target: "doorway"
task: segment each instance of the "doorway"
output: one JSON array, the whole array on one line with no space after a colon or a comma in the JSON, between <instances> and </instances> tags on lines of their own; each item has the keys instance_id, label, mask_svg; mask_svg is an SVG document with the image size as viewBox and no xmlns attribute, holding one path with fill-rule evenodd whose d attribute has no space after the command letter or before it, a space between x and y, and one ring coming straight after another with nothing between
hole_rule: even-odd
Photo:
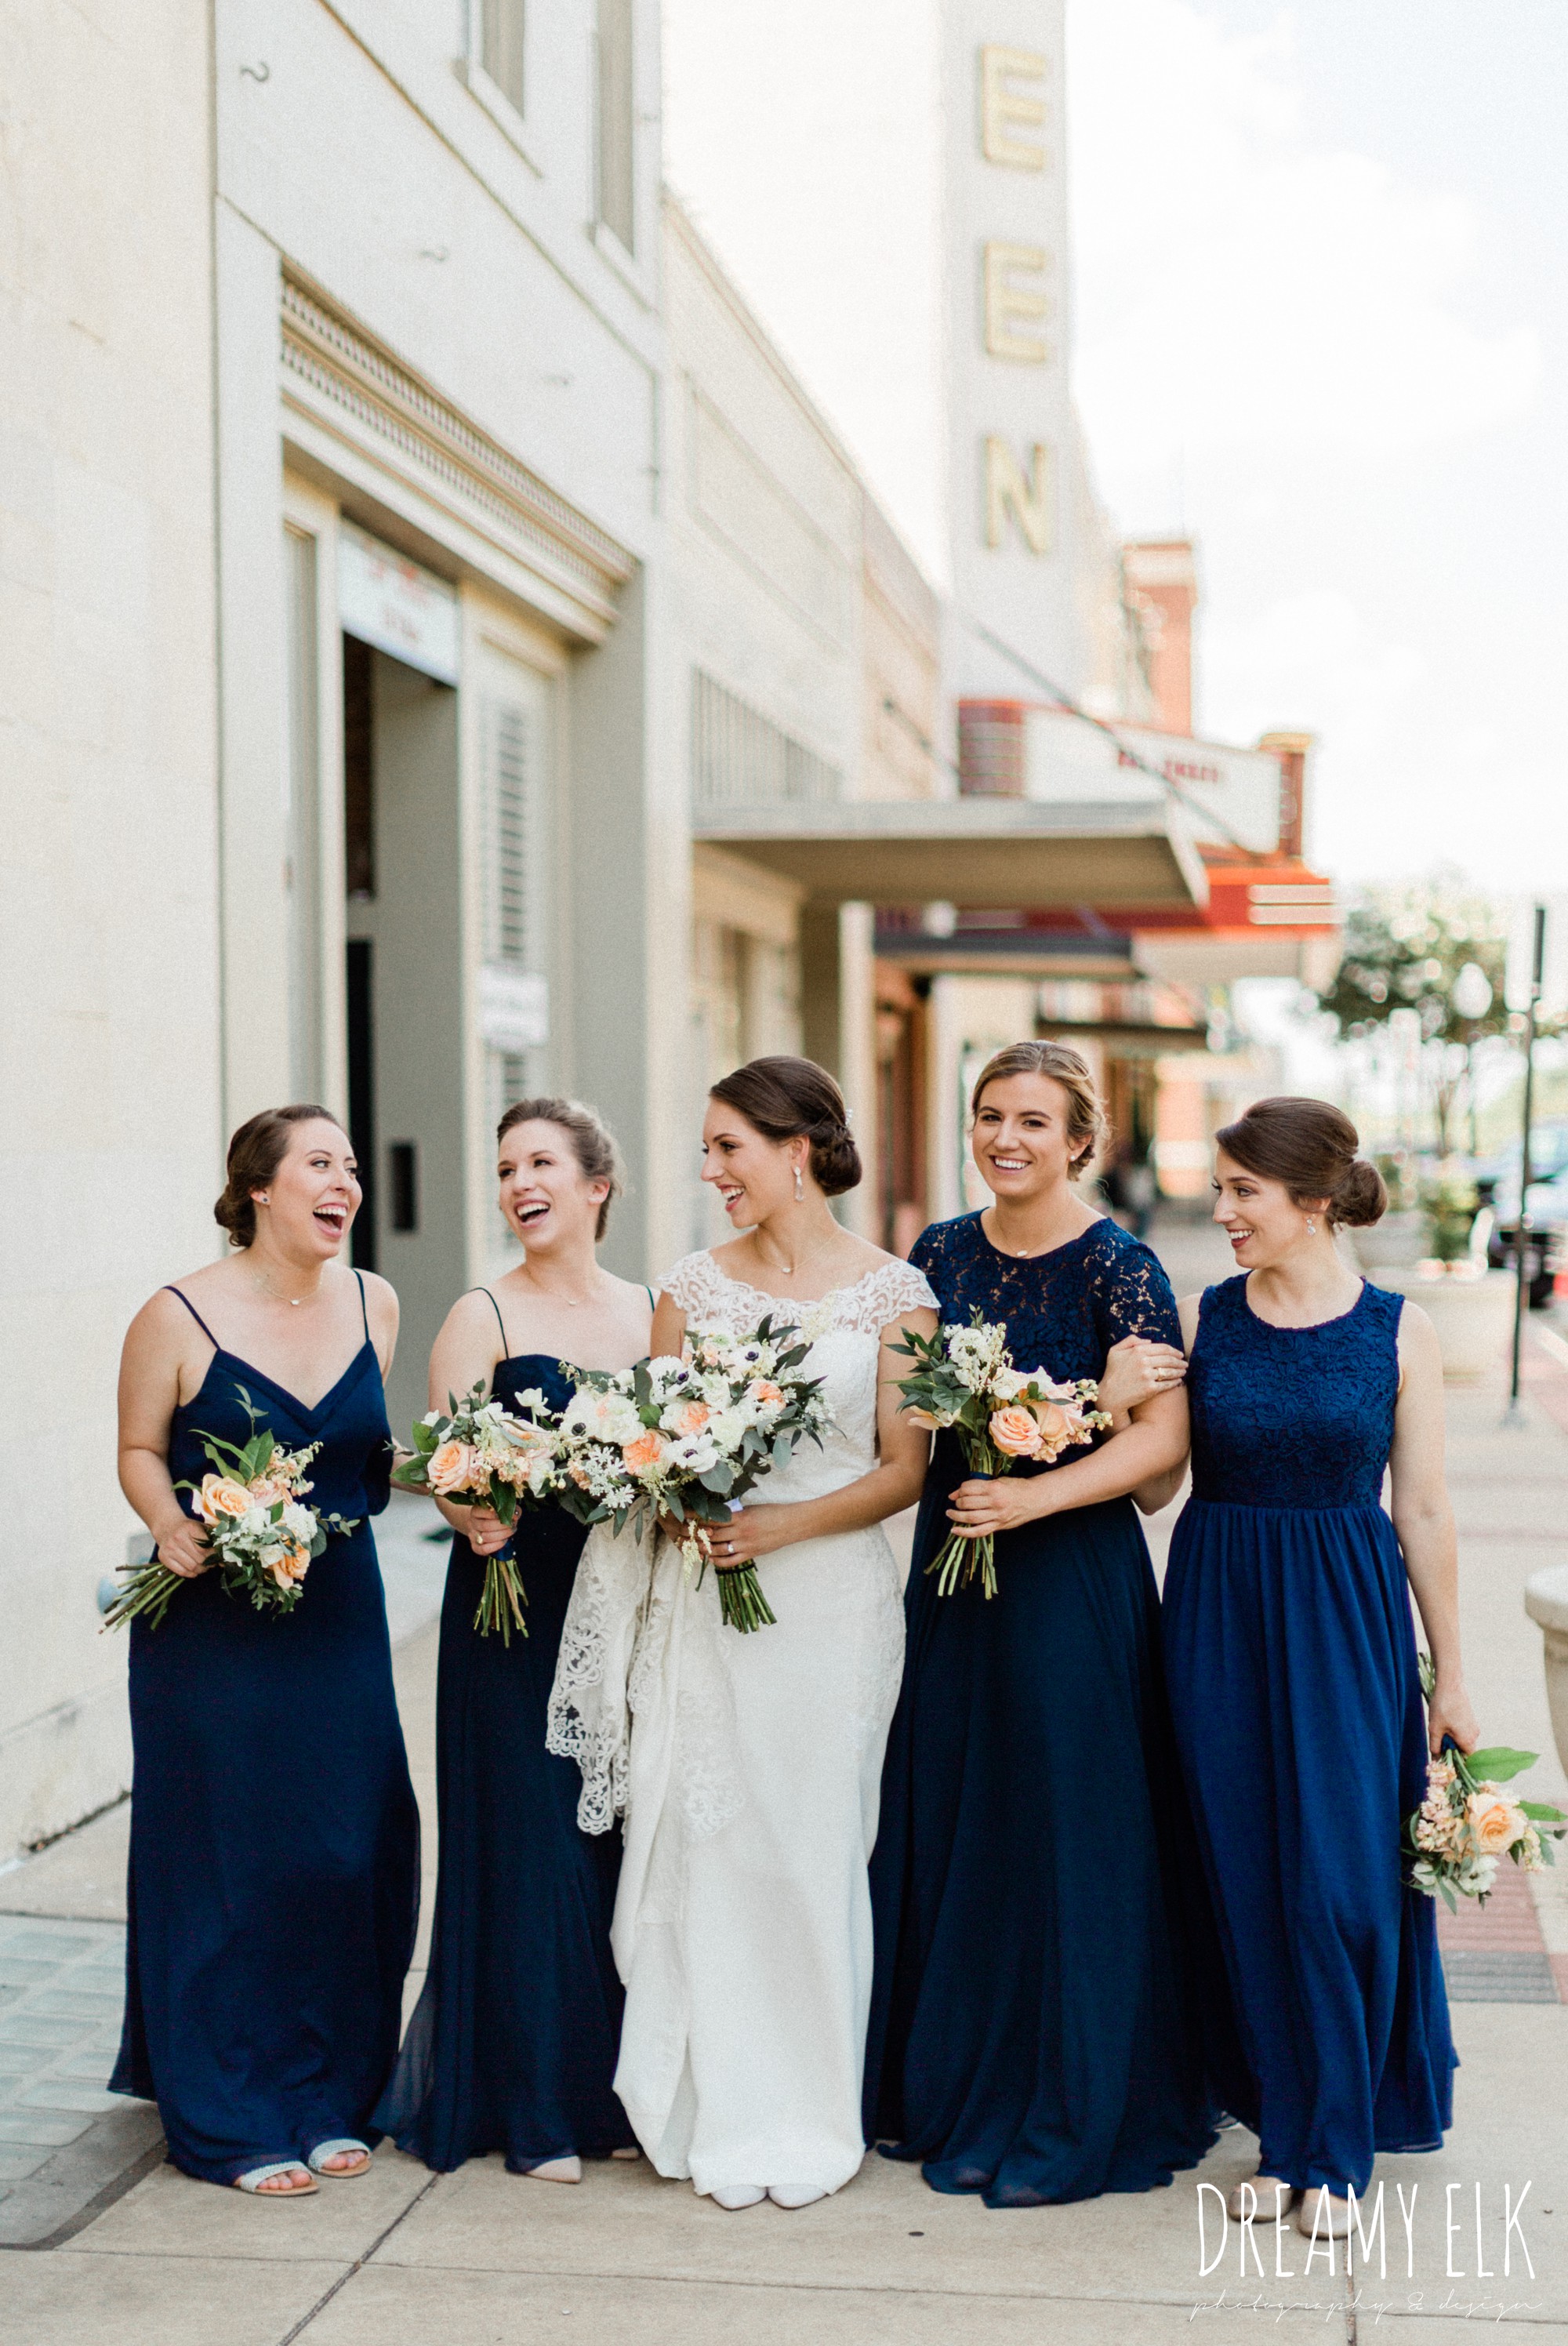
<instances>
[{"instance_id":1,"label":"doorway","mask_svg":"<svg viewBox=\"0 0 1568 2346\"><path fill-rule=\"evenodd\" d=\"M350 634L342 639L347 1085L350 1125L364 1198L351 1240L353 1265L384 1275L397 1290L402 1311L398 1352L387 1386L391 1423L400 1440L426 1405L426 1363L433 1339L466 1279L463 1180L463 954L457 691Z\"/></svg>"}]
</instances>

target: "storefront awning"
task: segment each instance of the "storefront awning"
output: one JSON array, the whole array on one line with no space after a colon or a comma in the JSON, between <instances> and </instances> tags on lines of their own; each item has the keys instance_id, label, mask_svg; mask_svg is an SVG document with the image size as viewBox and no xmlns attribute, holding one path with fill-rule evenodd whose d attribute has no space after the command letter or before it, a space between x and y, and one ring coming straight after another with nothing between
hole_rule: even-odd
<instances>
[{"instance_id":1,"label":"storefront awning","mask_svg":"<svg viewBox=\"0 0 1568 2346\"><path fill-rule=\"evenodd\" d=\"M1001 795L928 801L859 801L816 803L775 802L697 809L692 835L802 887L809 900L822 904L860 902L892 905L950 902L978 908L1070 904L1202 906L1208 888L1202 862L1176 814L1162 801L1098 804L1044 802Z\"/></svg>"}]
</instances>

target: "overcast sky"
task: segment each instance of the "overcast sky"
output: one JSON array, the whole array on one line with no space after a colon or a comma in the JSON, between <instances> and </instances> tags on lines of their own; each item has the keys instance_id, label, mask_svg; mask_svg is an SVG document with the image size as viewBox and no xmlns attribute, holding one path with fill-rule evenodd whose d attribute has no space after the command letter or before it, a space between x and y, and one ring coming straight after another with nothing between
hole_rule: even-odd
<instances>
[{"instance_id":1,"label":"overcast sky","mask_svg":"<svg viewBox=\"0 0 1568 2346\"><path fill-rule=\"evenodd\" d=\"M1568 532L1568 270L1567 0L1067 0L1077 388L1099 491L1126 536L1189 528L1198 541L1204 591L1197 722L1218 737L1247 740L1268 726L1301 725L1319 734L1312 849L1347 879L1421 872L1446 859L1493 888L1568 887L1568 719L1563 711ZM935 213L936 0L667 0L667 142L670 175L923 558L940 567L942 486L933 353L940 325Z\"/></svg>"}]
</instances>

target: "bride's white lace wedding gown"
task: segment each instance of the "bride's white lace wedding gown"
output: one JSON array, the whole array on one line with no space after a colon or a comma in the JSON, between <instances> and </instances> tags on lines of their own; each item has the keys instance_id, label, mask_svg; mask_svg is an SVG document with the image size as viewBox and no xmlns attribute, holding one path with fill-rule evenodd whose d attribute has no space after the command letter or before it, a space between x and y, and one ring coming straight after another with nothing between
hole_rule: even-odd
<instances>
[{"instance_id":1,"label":"bride's white lace wedding gown","mask_svg":"<svg viewBox=\"0 0 1568 2346\"><path fill-rule=\"evenodd\" d=\"M616 2087L647 2154L662 2175L691 2178L698 2192L760 2185L797 2198L839 2188L861 2164L860 2086L873 1959L867 1867L876 1832L881 1759L902 1671L903 1617L897 1569L885 1533L879 1527L795 1544L761 1559L757 1570L778 1624L743 1636L721 1625L715 1573L696 1584L675 1548L661 1541L649 1587L647 1547L596 1529L584 1552L564 1633L550 1712L549 1748L577 1758L585 1777L579 1820L590 1831L608 1830L625 1809L626 1847L612 1939L627 1998ZM754 1493L757 1504L817 1498L855 1481L875 1465L880 1333L902 1313L935 1303L922 1275L892 1260L815 1305L778 1298L728 1278L706 1251L683 1260L664 1284L693 1330L749 1331L768 1313L797 1322L812 1342L806 1372L821 1377L835 1422L821 1449L807 1442Z\"/></svg>"}]
</instances>

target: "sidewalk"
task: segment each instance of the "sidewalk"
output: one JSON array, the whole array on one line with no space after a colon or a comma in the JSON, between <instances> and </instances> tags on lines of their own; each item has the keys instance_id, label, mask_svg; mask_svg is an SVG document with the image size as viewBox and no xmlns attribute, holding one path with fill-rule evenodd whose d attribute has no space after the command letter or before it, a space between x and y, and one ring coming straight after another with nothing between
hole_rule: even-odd
<instances>
[{"instance_id":1,"label":"sidewalk","mask_svg":"<svg viewBox=\"0 0 1568 2346\"><path fill-rule=\"evenodd\" d=\"M915 2172L871 2157L858 2179L830 2201L789 2215L769 2206L732 2217L640 2166L594 2166L576 2190L508 2177L494 2157L439 2178L384 2147L370 2178L290 2207L267 2206L192 2183L161 2166L53 2251L0 2253L0 2346L539 2346L625 2332L647 2346L702 2346L735 2339L806 2346L1171 2346L1207 2328L1232 2337L1457 2346L1487 2320L1526 2346L1568 2346L1568 2020L1547 1955L1568 1957L1568 1868L1533 1902L1521 1878L1445 1941L1461 2055L1454 2131L1441 2153L1379 2161L1388 2194L1387 2272L1353 2280L1289 2230L1242 2271L1234 2229L1222 2263L1202 2270L1198 2185L1229 2186L1257 2156L1250 2136L1227 2133L1198 2173L1149 2196L1004 2214L927 2191ZM1548 1729L1539 1633L1522 1610L1523 1580L1568 1552L1568 1367L1532 1344L1528 1429L1502 1433L1501 1384L1450 1397L1452 1483L1461 1523L1467 1667L1485 1733L1542 1750L1529 1790L1568 1801ZM56 1920L22 1927L110 1930L99 1849L123 1826L111 1817L0 1883L0 1897L54 1895ZM435 1638L427 1628L399 1649L398 1687L433 1862L430 1788ZM1201 1229L1158 1236L1182 1291L1224 1272ZM104 1977L100 1940L72 1960ZM1524 2211L1505 2246L1504 2189ZM1217 2249L1216 2198L1204 2196L1209 2256ZM1409 2240L1393 2195L1416 2193ZM83 2029L106 2028L97 2005Z\"/></svg>"}]
</instances>

